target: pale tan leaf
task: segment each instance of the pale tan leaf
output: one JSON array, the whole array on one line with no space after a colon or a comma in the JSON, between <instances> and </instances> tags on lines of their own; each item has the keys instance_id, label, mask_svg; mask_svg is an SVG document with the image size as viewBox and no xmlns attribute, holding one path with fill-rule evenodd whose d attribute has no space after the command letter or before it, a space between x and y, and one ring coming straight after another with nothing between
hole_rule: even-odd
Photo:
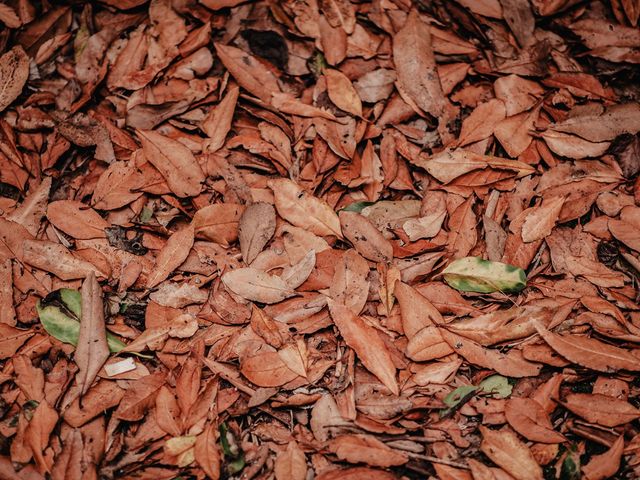
<instances>
[{"instance_id":1,"label":"pale tan leaf","mask_svg":"<svg viewBox=\"0 0 640 480\"><path fill-rule=\"evenodd\" d=\"M274 207L270 204L259 202L248 206L241 216L239 223L239 239L240 247L244 261L248 266L253 261L264 248L274 235L276 226L276 215Z\"/></svg>"},{"instance_id":2,"label":"pale tan leaf","mask_svg":"<svg viewBox=\"0 0 640 480\"><path fill-rule=\"evenodd\" d=\"M31 190L25 200L12 212L7 217L7 219L22 225L34 236L38 233L42 220L46 213L48 200L52 182L52 177L45 177L39 185L35 189Z\"/></svg>"},{"instance_id":3,"label":"pale tan leaf","mask_svg":"<svg viewBox=\"0 0 640 480\"><path fill-rule=\"evenodd\" d=\"M222 277L222 281L227 288L234 293L248 300L255 301L268 304L277 303L291 296L295 295L295 291L288 286L280 277L274 276L254 268L249 267L247 268L241 268L226 272Z\"/></svg>"},{"instance_id":4,"label":"pale tan leaf","mask_svg":"<svg viewBox=\"0 0 640 480\"><path fill-rule=\"evenodd\" d=\"M396 369L388 350L378 331L364 322L364 320L347 307L332 300L328 300L331 316L346 343L355 351L363 365L370 371L395 395L399 395L399 389L395 377Z\"/></svg>"},{"instance_id":5,"label":"pale tan leaf","mask_svg":"<svg viewBox=\"0 0 640 480\"><path fill-rule=\"evenodd\" d=\"M47 206L47 218L54 226L76 239L82 239L103 238L106 236L104 230L110 226L97 212L80 201L70 200L61 200L52 202Z\"/></svg>"},{"instance_id":6,"label":"pale tan leaf","mask_svg":"<svg viewBox=\"0 0 640 480\"><path fill-rule=\"evenodd\" d=\"M541 240L550 235L553 228L557 221L565 201L564 197L556 197L549 199L545 199L542 205L535 208L527 215L522 226L521 234L523 242L528 243Z\"/></svg>"},{"instance_id":7,"label":"pale tan leaf","mask_svg":"<svg viewBox=\"0 0 640 480\"><path fill-rule=\"evenodd\" d=\"M275 198L275 205L279 215L292 224L299 227L307 229L317 235L334 235L341 238L342 236L339 219L334 210L324 201L308 193L293 181L283 178L268 180L268 185L273 190Z\"/></svg>"},{"instance_id":8,"label":"pale tan leaf","mask_svg":"<svg viewBox=\"0 0 640 480\"><path fill-rule=\"evenodd\" d=\"M0 57L0 112L4 111L21 93L24 86L29 76L29 58L21 46L15 46Z\"/></svg>"},{"instance_id":9,"label":"pale tan leaf","mask_svg":"<svg viewBox=\"0 0 640 480\"><path fill-rule=\"evenodd\" d=\"M162 249L157 255L155 264L147 279L147 288L151 289L167 278L175 269L183 263L189 254L194 242L194 224L189 225L175 232L171 235Z\"/></svg>"},{"instance_id":10,"label":"pale tan leaf","mask_svg":"<svg viewBox=\"0 0 640 480\"><path fill-rule=\"evenodd\" d=\"M481 426L480 431L483 436L480 450L495 463L501 467L510 474L517 480L543 480L543 473L541 468L537 463L528 447L518 439L515 434L507 430L497 431Z\"/></svg>"},{"instance_id":11,"label":"pale tan leaf","mask_svg":"<svg viewBox=\"0 0 640 480\"><path fill-rule=\"evenodd\" d=\"M337 107L346 112L356 116L362 116L362 104L357 92L348 78L343 73L338 70L332 69L326 69L324 72L327 84L327 91L330 99Z\"/></svg>"},{"instance_id":12,"label":"pale tan leaf","mask_svg":"<svg viewBox=\"0 0 640 480\"><path fill-rule=\"evenodd\" d=\"M347 34L352 34L356 25L356 15L354 6L350 0L320 0L319 5L322 12L327 19L330 25L335 28L342 27Z\"/></svg>"},{"instance_id":13,"label":"pale tan leaf","mask_svg":"<svg viewBox=\"0 0 640 480\"><path fill-rule=\"evenodd\" d=\"M359 314L364 307L368 297L369 287L369 282L367 278L369 274L369 266L366 260L355 251L351 249L346 251L342 256L340 261L335 267L329 294L334 301L350 308L355 314Z\"/></svg>"},{"instance_id":14,"label":"pale tan leaf","mask_svg":"<svg viewBox=\"0 0 640 480\"><path fill-rule=\"evenodd\" d=\"M30 447L39 470L42 472L49 472L49 463L44 456L44 452L49 444L49 438L55 427L59 418L57 411L50 406L46 400L42 400L38 405L34 412L25 432L25 441Z\"/></svg>"},{"instance_id":15,"label":"pale tan leaf","mask_svg":"<svg viewBox=\"0 0 640 480\"><path fill-rule=\"evenodd\" d=\"M0 303L3 307L0 311L0 324L11 326L16 326L16 314L13 302L13 286L12 263L11 259L0 260ZM0 358L3 358L1 352L0 354ZM0 338L4 338L3 337L0 333Z\"/></svg>"},{"instance_id":16,"label":"pale tan leaf","mask_svg":"<svg viewBox=\"0 0 640 480\"><path fill-rule=\"evenodd\" d=\"M53 242L33 240L25 240L22 244L25 258L24 259L25 263L51 273L57 276L63 280L70 280L84 278L92 272L99 276L106 277L105 273L100 271L97 267L86 261L75 257L71 252L61 245Z\"/></svg>"},{"instance_id":17,"label":"pale tan leaf","mask_svg":"<svg viewBox=\"0 0 640 480\"><path fill-rule=\"evenodd\" d=\"M87 392L98 373L109 356L109 348L107 343L102 296L102 288L91 271L83 283L81 290L82 298L82 314L77 346L74 359L79 368L76 380L83 395Z\"/></svg>"},{"instance_id":18,"label":"pale tan leaf","mask_svg":"<svg viewBox=\"0 0 640 480\"><path fill-rule=\"evenodd\" d=\"M196 196L200 193L205 177L200 166L189 149L181 143L151 130L137 130L137 135L141 142L146 159L159 171L173 192L180 197Z\"/></svg>"},{"instance_id":19,"label":"pale tan leaf","mask_svg":"<svg viewBox=\"0 0 640 480\"><path fill-rule=\"evenodd\" d=\"M310 250L299 262L291 266L285 267L281 275L282 280L292 289L296 289L306 281L316 264L316 254L314 250Z\"/></svg>"}]
</instances>

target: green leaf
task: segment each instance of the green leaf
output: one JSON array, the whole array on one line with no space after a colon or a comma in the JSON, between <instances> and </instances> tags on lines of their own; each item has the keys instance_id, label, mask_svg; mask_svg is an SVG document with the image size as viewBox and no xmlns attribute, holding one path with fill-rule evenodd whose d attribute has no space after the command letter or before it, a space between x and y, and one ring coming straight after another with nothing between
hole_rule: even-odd
<instances>
[{"instance_id":1,"label":"green leaf","mask_svg":"<svg viewBox=\"0 0 640 480\"><path fill-rule=\"evenodd\" d=\"M484 379L477 387L483 392L491 394L495 398L507 398L512 394L513 386L509 382L508 378L501 375L493 375Z\"/></svg>"},{"instance_id":2,"label":"green leaf","mask_svg":"<svg viewBox=\"0 0 640 480\"><path fill-rule=\"evenodd\" d=\"M220 444L222 448L224 456L229 459L229 463L226 466L227 471L232 475L239 472L244 468L245 464L244 456L237 443L232 431L228 429L228 425L224 422L219 425L220 439Z\"/></svg>"},{"instance_id":3,"label":"green leaf","mask_svg":"<svg viewBox=\"0 0 640 480\"><path fill-rule=\"evenodd\" d=\"M469 394L476 391L477 387L470 385L464 385L459 387L458 387L447 395L443 400L443 401L449 408L457 406L462 400L466 399Z\"/></svg>"},{"instance_id":4,"label":"green leaf","mask_svg":"<svg viewBox=\"0 0 640 480\"><path fill-rule=\"evenodd\" d=\"M47 296L55 299L51 300L45 300L36 304L36 311L45 330L53 337L65 343L77 345L80 329L81 309L81 295L79 291L68 289L60 289L55 296ZM107 331L107 341L109 349L112 353L116 353L124 348L126 344Z\"/></svg>"},{"instance_id":5,"label":"green leaf","mask_svg":"<svg viewBox=\"0 0 640 480\"><path fill-rule=\"evenodd\" d=\"M560 476L560 480L579 480L581 477L581 473L580 471L581 467L580 456L577 451L577 447L575 445L571 445L567 452L562 464Z\"/></svg>"},{"instance_id":6,"label":"green leaf","mask_svg":"<svg viewBox=\"0 0 640 480\"><path fill-rule=\"evenodd\" d=\"M458 290L468 292L490 293L498 291L503 292L517 292L525 288L527 279L524 270L512 265L484 260L479 257L467 257L453 261L443 270L444 280L452 287Z\"/></svg>"},{"instance_id":7,"label":"green leaf","mask_svg":"<svg viewBox=\"0 0 640 480\"><path fill-rule=\"evenodd\" d=\"M340 210L343 211L350 211L354 212L359 213L365 208L374 204L376 202L363 201L359 201L361 202L355 202L350 204L342 209Z\"/></svg>"}]
</instances>

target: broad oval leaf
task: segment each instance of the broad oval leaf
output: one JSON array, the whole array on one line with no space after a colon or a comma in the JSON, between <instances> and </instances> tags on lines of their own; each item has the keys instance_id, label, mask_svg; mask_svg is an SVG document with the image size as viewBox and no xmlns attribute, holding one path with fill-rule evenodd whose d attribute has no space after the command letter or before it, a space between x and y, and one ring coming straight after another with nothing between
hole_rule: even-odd
<instances>
[{"instance_id":1,"label":"broad oval leaf","mask_svg":"<svg viewBox=\"0 0 640 480\"><path fill-rule=\"evenodd\" d=\"M22 47L18 45L14 47L0 57L0 112L6 109L20 94L29 76L29 58Z\"/></svg>"},{"instance_id":2,"label":"broad oval leaf","mask_svg":"<svg viewBox=\"0 0 640 480\"><path fill-rule=\"evenodd\" d=\"M285 281L279 277L271 275L255 268L247 267L249 268L241 268L227 272L222 277L222 281L229 290L247 300L270 304L277 303L289 297L295 295L295 291L288 286Z\"/></svg>"},{"instance_id":3,"label":"broad oval leaf","mask_svg":"<svg viewBox=\"0 0 640 480\"><path fill-rule=\"evenodd\" d=\"M457 260L448 265L442 272L447 283L458 290L468 292L490 293L498 291L507 293L519 291L526 287L526 275L523 269L512 265L485 260L479 257L466 257Z\"/></svg>"}]
</instances>

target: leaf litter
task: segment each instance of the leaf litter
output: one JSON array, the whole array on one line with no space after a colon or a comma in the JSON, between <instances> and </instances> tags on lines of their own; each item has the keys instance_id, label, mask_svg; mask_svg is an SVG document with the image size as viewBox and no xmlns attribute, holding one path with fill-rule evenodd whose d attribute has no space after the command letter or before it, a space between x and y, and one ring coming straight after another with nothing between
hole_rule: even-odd
<instances>
[{"instance_id":1,"label":"leaf litter","mask_svg":"<svg viewBox=\"0 0 640 480\"><path fill-rule=\"evenodd\" d=\"M352 479L595 479L640 477L640 307L640 92L640 5L632 0L564 1L519 0L391 1L134 0L90 2L11 1L0 4L0 363L0 477L10 479Z\"/></svg>"}]
</instances>

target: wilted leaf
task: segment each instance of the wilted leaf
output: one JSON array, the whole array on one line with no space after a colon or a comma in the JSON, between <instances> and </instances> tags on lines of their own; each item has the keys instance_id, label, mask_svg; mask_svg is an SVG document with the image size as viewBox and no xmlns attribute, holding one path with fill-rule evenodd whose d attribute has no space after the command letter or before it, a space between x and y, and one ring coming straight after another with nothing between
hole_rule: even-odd
<instances>
[{"instance_id":1,"label":"wilted leaf","mask_svg":"<svg viewBox=\"0 0 640 480\"><path fill-rule=\"evenodd\" d=\"M92 271L83 283L81 291L82 302L80 326L74 359L79 368L76 380L81 390L81 394L85 394L105 362L109 356L109 348L107 344L102 296L102 288L97 281Z\"/></svg>"},{"instance_id":2,"label":"wilted leaf","mask_svg":"<svg viewBox=\"0 0 640 480\"><path fill-rule=\"evenodd\" d=\"M628 423L640 417L640 411L628 402L607 395L599 394L573 393L566 396L565 400L559 403L575 414L583 418L589 422L608 427L612 427Z\"/></svg>"},{"instance_id":3,"label":"wilted leaf","mask_svg":"<svg viewBox=\"0 0 640 480\"><path fill-rule=\"evenodd\" d=\"M350 463L365 463L372 466L387 467L405 464L408 460L408 456L402 452L396 451L392 449L374 437L369 435L342 435L329 442L329 448L339 459L344 460Z\"/></svg>"},{"instance_id":4,"label":"wilted leaf","mask_svg":"<svg viewBox=\"0 0 640 480\"><path fill-rule=\"evenodd\" d=\"M234 293L248 300L271 304L279 302L295 294L295 291L288 286L280 277L274 276L257 269L248 267L250 268L240 268L226 273L222 276L222 280L226 287Z\"/></svg>"},{"instance_id":5,"label":"wilted leaf","mask_svg":"<svg viewBox=\"0 0 640 480\"><path fill-rule=\"evenodd\" d=\"M189 149L179 142L153 131L138 130L137 135L141 142L146 159L160 172L173 192L180 197L188 197L198 195L202 189L201 185L205 178L200 166Z\"/></svg>"},{"instance_id":6,"label":"wilted leaf","mask_svg":"<svg viewBox=\"0 0 640 480\"><path fill-rule=\"evenodd\" d=\"M527 446L518 439L516 435L509 431L497 431L481 426L480 429L483 439L480 447L481 451L494 462L518 480L543 480L543 475L542 470L535 460L532 453Z\"/></svg>"},{"instance_id":7,"label":"wilted leaf","mask_svg":"<svg viewBox=\"0 0 640 480\"><path fill-rule=\"evenodd\" d=\"M21 93L29 75L29 58L21 46L15 46L0 57L0 85L3 85L0 89L0 112L6 109Z\"/></svg>"},{"instance_id":8,"label":"wilted leaf","mask_svg":"<svg viewBox=\"0 0 640 480\"><path fill-rule=\"evenodd\" d=\"M173 270L183 263L192 247L194 242L194 225L190 224L170 236L164 247L157 255L154 268L147 279L147 288L153 288L168 277Z\"/></svg>"},{"instance_id":9,"label":"wilted leaf","mask_svg":"<svg viewBox=\"0 0 640 480\"><path fill-rule=\"evenodd\" d=\"M469 292L489 293L498 291L505 292L516 292L525 288L527 279L523 269L499 262L492 262L476 257L465 257L449 264L442 272L447 283L458 290Z\"/></svg>"},{"instance_id":10,"label":"wilted leaf","mask_svg":"<svg viewBox=\"0 0 640 480\"><path fill-rule=\"evenodd\" d=\"M348 345L354 350L365 367L377 376L384 385L396 395L400 394L395 376L396 368L386 347L378 332L372 327L366 324L363 319L355 314L348 308L330 300L328 304L331 312L332 319Z\"/></svg>"},{"instance_id":11,"label":"wilted leaf","mask_svg":"<svg viewBox=\"0 0 640 480\"><path fill-rule=\"evenodd\" d=\"M514 397L506 401L505 410L505 416L510 425L521 435L529 440L544 443L561 443L566 441L565 437L558 432L554 431L550 420L540 404L535 400L526 398Z\"/></svg>"},{"instance_id":12,"label":"wilted leaf","mask_svg":"<svg viewBox=\"0 0 640 480\"><path fill-rule=\"evenodd\" d=\"M275 198L275 205L279 215L294 225L309 230L317 235L329 235L342 236L339 219L335 212L327 203L303 190L299 185L287 179L268 180L269 187L273 190Z\"/></svg>"},{"instance_id":13,"label":"wilted leaf","mask_svg":"<svg viewBox=\"0 0 640 480\"><path fill-rule=\"evenodd\" d=\"M344 74L337 70L331 69L326 69L324 73L327 83L327 88L329 97L336 106L342 110L356 116L362 116L362 106L361 101L356 91L348 78Z\"/></svg>"},{"instance_id":14,"label":"wilted leaf","mask_svg":"<svg viewBox=\"0 0 640 480\"><path fill-rule=\"evenodd\" d=\"M259 202L248 206L241 216L239 224L239 239L242 255L246 265L250 265L274 235L276 226L276 215L273 206L269 204Z\"/></svg>"}]
</instances>

